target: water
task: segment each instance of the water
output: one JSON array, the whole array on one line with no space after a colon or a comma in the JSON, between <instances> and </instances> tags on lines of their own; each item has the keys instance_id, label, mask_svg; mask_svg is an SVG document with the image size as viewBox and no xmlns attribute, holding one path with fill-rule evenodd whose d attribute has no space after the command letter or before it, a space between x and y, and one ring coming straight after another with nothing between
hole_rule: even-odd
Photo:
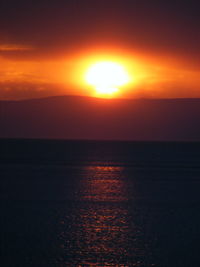
<instances>
[{"instance_id":1,"label":"water","mask_svg":"<svg viewBox=\"0 0 200 267\"><path fill-rule=\"evenodd\" d=\"M193 267L200 266L200 258L199 254L200 238L200 143L191 143L109 142L20 140L0 140L1 204L1 219L0 223L1 235L1 266L42 266L76 266L124 266Z\"/></svg>"}]
</instances>

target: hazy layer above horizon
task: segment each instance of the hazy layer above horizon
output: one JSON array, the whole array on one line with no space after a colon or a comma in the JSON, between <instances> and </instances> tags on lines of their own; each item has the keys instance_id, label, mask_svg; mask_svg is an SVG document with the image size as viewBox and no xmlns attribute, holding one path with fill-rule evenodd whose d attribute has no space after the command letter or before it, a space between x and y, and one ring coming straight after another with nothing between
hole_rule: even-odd
<instances>
[{"instance_id":1,"label":"hazy layer above horizon","mask_svg":"<svg viewBox=\"0 0 200 267\"><path fill-rule=\"evenodd\" d=\"M0 137L7 138L38 138L75 139L98 140L136 140L140 141L144 140L161 141L196 141L200 140L199 114L200 114L200 99L147 99L128 100L124 99L106 99L83 97L67 96L69 97L54 97L24 101L0 101L1 116L0 117Z\"/></svg>"}]
</instances>

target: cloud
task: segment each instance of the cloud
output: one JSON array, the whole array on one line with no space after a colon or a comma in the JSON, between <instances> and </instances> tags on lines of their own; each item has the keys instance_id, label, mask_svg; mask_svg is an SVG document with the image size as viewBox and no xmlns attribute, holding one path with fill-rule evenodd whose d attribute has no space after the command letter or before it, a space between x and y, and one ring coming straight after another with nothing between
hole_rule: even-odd
<instances>
[{"instance_id":1,"label":"cloud","mask_svg":"<svg viewBox=\"0 0 200 267\"><path fill-rule=\"evenodd\" d=\"M0 52L13 52L20 51L18 52L23 51L31 51L35 49L31 46L16 44L0 44Z\"/></svg>"},{"instance_id":2,"label":"cloud","mask_svg":"<svg viewBox=\"0 0 200 267\"><path fill-rule=\"evenodd\" d=\"M0 100L18 100L22 99L39 98L51 96L55 95L55 92L57 92L57 95L64 95L65 89L64 87L58 84L39 83L23 82L19 83L15 82L0 82Z\"/></svg>"}]
</instances>

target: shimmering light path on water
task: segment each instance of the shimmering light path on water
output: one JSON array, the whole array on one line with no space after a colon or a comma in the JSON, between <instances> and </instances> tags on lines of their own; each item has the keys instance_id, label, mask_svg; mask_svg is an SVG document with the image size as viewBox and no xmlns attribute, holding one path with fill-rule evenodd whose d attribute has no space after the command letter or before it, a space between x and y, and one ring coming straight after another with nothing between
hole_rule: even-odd
<instances>
[{"instance_id":1,"label":"shimmering light path on water","mask_svg":"<svg viewBox=\"0 0 200 267\"><path fill-rule=\"evenodd\" d=\"M100 162L98 166L96 162L89 166L84 166L82 169L82 178L80 179L79 192L78 198L82 204L79 205L78 215L75 222L77 231L74 236L76 244L76 249L78 247L77 256L80 260L81 264L86 264L90 266L95 263L97 267L99 265L111 266L117 262L124 261L128 256L127 242L129 237L128 212L125 202L128 200L127 192L123 175L122 176L123 167L111 166L106 166L105 162ZM68 249L68 245L66 241L65 234L62 238L63 246L67 254ZM63 226L69 222L66 220L62 221ZM71 238L73 240L73 232Z\"/></svg>"}]
</instances>

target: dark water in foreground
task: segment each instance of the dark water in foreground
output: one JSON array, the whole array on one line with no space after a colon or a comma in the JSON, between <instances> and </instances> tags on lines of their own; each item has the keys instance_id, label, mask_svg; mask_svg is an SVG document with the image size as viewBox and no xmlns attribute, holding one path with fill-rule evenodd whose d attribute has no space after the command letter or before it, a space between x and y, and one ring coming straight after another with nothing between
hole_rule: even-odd
<instances>
[{"instance_id":1,"label":"dark water in foreground","mask_svg":"<svg viewBox=\"0 0 200 267\"><path fill-rule=\"evenodd\" d=\"M140 143L106 142L33 141L0 140L0 147L1 219L0 223L1 237L1 258L0 266L73 266L145 266L171 267L175 266L186 267L200 267L200 143Z\"/></svg>"}]
</instances>

